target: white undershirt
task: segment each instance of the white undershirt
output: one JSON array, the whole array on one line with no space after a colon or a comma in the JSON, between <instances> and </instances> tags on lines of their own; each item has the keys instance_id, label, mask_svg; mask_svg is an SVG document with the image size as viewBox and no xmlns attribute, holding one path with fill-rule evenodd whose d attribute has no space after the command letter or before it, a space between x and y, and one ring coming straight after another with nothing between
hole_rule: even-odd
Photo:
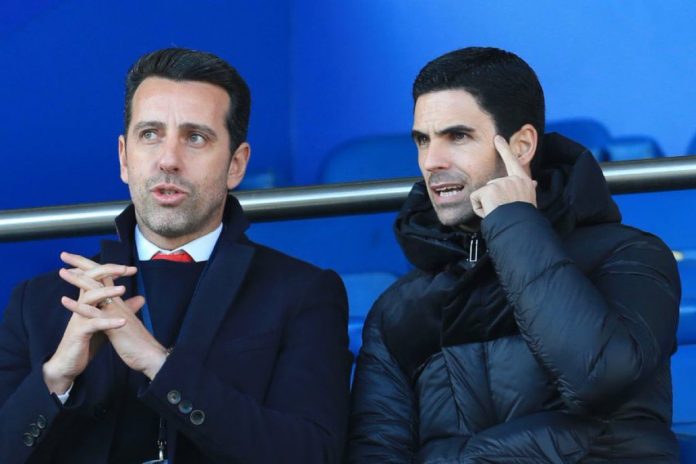
<instances>
[{"instance_id":1,"label":"white undershirt","mask_svg":"<svg viewBox=\"0 0 696 464\"><path fill-rule=\"evenodd\" d=\"M171 254L182 250L189 254L195 262L207 261L210 257L220 235L222 231L222 223L216 229L205 235L191 241L173 250L165 250L158 247L147 239L142 233L137 225L135 228L135 242L139 260L144 261L150 260L155 253Z\"/></svg>"}]
</instances>

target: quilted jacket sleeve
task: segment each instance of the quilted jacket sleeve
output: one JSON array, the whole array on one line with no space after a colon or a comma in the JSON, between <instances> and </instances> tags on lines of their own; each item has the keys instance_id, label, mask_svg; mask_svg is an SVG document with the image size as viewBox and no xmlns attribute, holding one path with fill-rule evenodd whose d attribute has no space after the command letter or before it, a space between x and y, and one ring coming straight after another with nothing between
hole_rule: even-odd
<instances>
[{"instance_id":1,"label":"quilted jacket sleeve","mask_svg":"<svg viewBox=\"0 0 696 464\"><path fill-rule=\"evenodd\" d=\"M565 251L562 242L549 223L534 207L525 203L512 203L498 208L483 220L481 229L500 280L515 311L515 316L521 332L533 353L555 379L564 400L572 410L579 412L600 405L652 375L669 357L674 347L680 297L680 285L674 259L669 249L657 237L617 225L604 228L601 233L618 234L606 251L597 246L592 239L583 241L584 251L602 256L591 275L585 275Z\"/></svg>"},{"instance_id":2,"label":"quilted jacket sleeve","mask_svg":"<svg viewBox=\"0 0 696 464\"><path fill-rule=\"evenodd\" d=\"M381 328L382 324L381 309L389 304L388 298L382 297L371 311L363 327L363 343L358 357L353 386L347 463L403 463L411 461L417 449L417 426L415 396L408 379L384 343Z\"/></svg>"}]
</instances>

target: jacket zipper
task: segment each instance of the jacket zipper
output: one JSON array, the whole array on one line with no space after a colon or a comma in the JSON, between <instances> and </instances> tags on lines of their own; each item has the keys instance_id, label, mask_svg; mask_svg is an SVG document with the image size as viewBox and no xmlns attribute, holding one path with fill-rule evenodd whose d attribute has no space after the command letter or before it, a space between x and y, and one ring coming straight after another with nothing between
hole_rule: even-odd
<instances>
[{"instance_id":1,"label":"jacket zipper","mask_svg":"<svg viewBox=\"0 0 696 464\"><path fill-rule=\"evenodd\" d=\"M478 233L474 232L471 236L469 240L469 251L468 262L475 263L478 261L479 257L478 255L479 251L479 238Z\"/></svg>"}]
</instances>

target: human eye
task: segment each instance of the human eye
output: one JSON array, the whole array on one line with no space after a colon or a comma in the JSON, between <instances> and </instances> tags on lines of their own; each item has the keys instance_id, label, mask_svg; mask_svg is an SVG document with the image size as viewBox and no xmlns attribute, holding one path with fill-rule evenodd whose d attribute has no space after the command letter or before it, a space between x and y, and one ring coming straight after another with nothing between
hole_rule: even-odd
<instances>
[{"instance_id":1,"label":"human eye","mask_svg":"<svg viewBox=\"0 0 696 464\"><path fill-rule=\"evenodd\" d=\"M207 138L203 135L199 133L195 132L193 133L192 133L188 136L188 140L191 145L198 147L203 146L207 142Z\"/></svg>"},{"instance_id":2,"label":"human eye","mask_svg":"<svg viewBox=\"0 0 696 464\"><path fill-rule=\"evenodd\" d=\"M153 142L153 141L157 140L158 135L156 130L152 129L143 129L139 134L139 138L144 141L147 142Z\"/></svg>"},{"instance_id":3,"label":"human eye","mask_svg":"<svg viewBox=\"0 0 696 464\"><path fill-rule=\"evenodd\" d=\"M420 147L427 145L429 141L428 137L426 135L422 134L415 134L413 138L416 145Z\"/></svg>"},{"instance_id":4,"label":"human eye","mask_svg":"<svg viewBox=\"0 0 696 464\"><path fill-rule=\"evenodd\" d=\"M462 142L470 139L471 135L467 132L463 131L455 131L450 134L450 136L452 141L457 142Z\"/></svg>"}]
</instances>

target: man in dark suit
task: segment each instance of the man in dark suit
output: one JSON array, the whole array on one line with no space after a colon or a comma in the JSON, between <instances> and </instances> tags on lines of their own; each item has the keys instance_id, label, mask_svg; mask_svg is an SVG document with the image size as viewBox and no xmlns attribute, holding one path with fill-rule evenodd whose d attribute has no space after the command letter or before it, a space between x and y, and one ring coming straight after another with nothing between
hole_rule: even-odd
<instances>
[{"instance_id":1,"label":"man in dark suit","mask_svg":"<svg viewBox=\"0 0 696 464\"><path fill-rule=\"evenodd\" d=\"M215 55L182 49L165 49L145 55L131 68L126 81L125 132L119 139L120 178L128 184L133 202L116 220L119 241L104 241L99 257L93 260L67 253L60 255L69 268L24 282L14 292L0 327L0 462L133 463L156 459L172 463L240 462L249 463L293 462L338 462L345 436L351 356L347 348L347 309L345 292L338 276L249 241L244 234L247 224L237 201L227 193L242 180L251 150L246 138L251 99L246 84L233 68Z\"/></svg>"}]
</instances>

